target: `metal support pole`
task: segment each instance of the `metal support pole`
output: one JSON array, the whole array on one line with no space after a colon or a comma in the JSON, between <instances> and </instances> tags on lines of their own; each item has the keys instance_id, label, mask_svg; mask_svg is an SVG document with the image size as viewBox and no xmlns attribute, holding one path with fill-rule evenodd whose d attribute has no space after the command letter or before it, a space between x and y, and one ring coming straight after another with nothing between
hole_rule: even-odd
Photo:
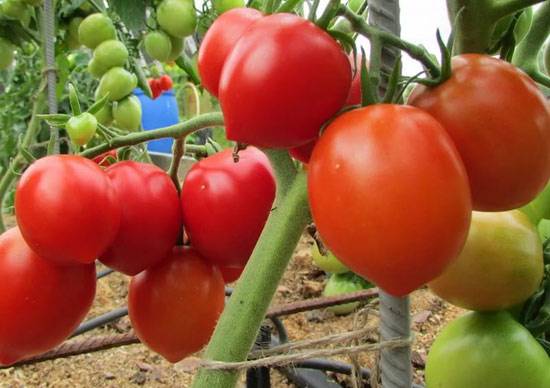
<instances>
[{"instance_id":1,"label":"metal support pole","mask_svg":"<svg viewBox=\"0 0 550 388\"><path fill-rule=\"evenodd\" d=\"M409 297L396 298L380 290L379 294L380 300L380 336L382 341L399 338L409 338L411 334L410 327ZM411 346L393 349L383 349L381 353L380 364L382 388L410 388L412 384ZM395 35L400 35L399 8L399 0L369 0L369 23ZM394 49L382 47L382 74L390 74L399 53ZM388 79L382 76L381 83L381 91L383 94Z\"/></svg>"},{"instance_id":2,"label":"metal support pole","mask_svg":"<svg viewBox=\"0 0 550 388\"><path fill-rule=\"evenodd\" d=\"M44 72L46 77L47 83L48 108L50 114L57 113L56 84L55 51L55 0L44 0L44 9L42 15L43 41L45 64ZM54 154L59 154L59 132L57 127L50 127L52 150Z\"/></svg>"}]
</instances>

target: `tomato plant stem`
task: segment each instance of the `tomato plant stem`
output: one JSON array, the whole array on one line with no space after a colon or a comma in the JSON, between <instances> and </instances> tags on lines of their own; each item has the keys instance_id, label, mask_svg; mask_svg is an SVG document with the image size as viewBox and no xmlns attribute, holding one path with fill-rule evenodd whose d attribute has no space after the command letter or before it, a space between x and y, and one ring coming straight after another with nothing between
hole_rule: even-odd
<instances>
[{"instance_id":1,"label":"tomato plant stem","mask_svg":"<svg viewBox=\"0 0 550 388\"><path fill-rule=\"evenodd\" d=\"M245 361L252 346L278 284L305 226L310 220L306 186L307 182L306 172L302 171L297 174L280 203L272 212L248 263L220 319L204 355L205 359L223 361ZM207 388L211 387L224 388L234 387L238 378L238 371L201 370L194 381L193 388Z\"/></svg>"},{"instance_id":2,"label":"tomato plant stem","mask_svg":"<svg viewBox=\"0 0 550 388\"><path fill-rule=\"evenodd\" d=\"M405 52L414 59L420 61L428 70L433 77L437 77L440 73L440 69L438 64L424 47L415 45L405 41L390 33L371 26L360 16L351 11L350 9L344 6L340 6L338 13L349 21L356 32L370 39L374 37L380 40L383 44L397 48Z\"/></svg>"},{"instance_id":3,"label":"tomato plant stem","mask_svg":"<svg viewBox=\"0 0 550 388\"><path fill-rule=\"evenodd\" d=\"M262 151L264 151L270 160L272 167L273 165L276 176L277 186L276 200L274 204L279 204L279 200L283 199L296 176L296 169L287 151L268 149Z\"/></svg>"},{"instance_id":4,"label":"tomato plant stem","mask_svg":"<svg viewBox=\"0 0 550 388\"><path fill-rule=\"evenodd\" d=\"M500 18L517 12L525 8L533 5L539 3L546 1L544 0L508 0L504 1L492 1L492 12Z\"/></svg>"},{"instance_id":5,"label":"tomato plant stem","mask_svg":"<svg viewBox=\"0 0 550 388\"><path fill-rule=\"evenodd\" d=\"M88 149L80 154L82 156L92 158L110 150L125 146L134 145L147 141L163 138L177 138L188 135L200 129L213 126L219 126L223 125L223 115L219 112L213 112L194 117L186 121L174 125L153 130L138 132L112 138L109 143L105 143L95 147Z\"/></svg>"},{"instance_id":6,"label":"tomato plant stem","mask_svg":"<svg viewBox=\"0 0 550 388\"><path fill-rule=\"evenodd\" d=\"M538 55L542 46L550 33L550 2L543 3L534 15L531 27L528 33L516 48L513 56L512 63L519 67L532 77L536 81L550 88L550 78L538 70Z\"/></svg>"},{"instance_id":7,"label":"tomato plant stem","mask_svg":"<svg viewBox=\"0 0 550 388\"><path fill-rule=\"evenodd\" d=\"M169 174L178 192L181 193L181 186L179 181L178 172L180 164L181 158L183 157L185 150L185 141L186 135L176 139L173 146L172 158L171 163L169 169Z\"/></svg>"},{"instance_id":8,"label":"tomato plant stem","mask_svg":"<svg viewBox=\"0 0 550 388\"><path fill-rule=\"evenodd\" d=\"M0 233L4 232L6 228L3 220L4 208L3 210L4 199L7 192L17 177L17 172L26 162L26 161L21 151L19 151L5 171L4 174L0 180ZM35 99L31 118L29 122L27 131L26 131L20 146L20 149L28 149L36 139L36 135L39 128L41 120L37 116L45 109L44 80L39 88Z\"/></svg>"}]
</instances>

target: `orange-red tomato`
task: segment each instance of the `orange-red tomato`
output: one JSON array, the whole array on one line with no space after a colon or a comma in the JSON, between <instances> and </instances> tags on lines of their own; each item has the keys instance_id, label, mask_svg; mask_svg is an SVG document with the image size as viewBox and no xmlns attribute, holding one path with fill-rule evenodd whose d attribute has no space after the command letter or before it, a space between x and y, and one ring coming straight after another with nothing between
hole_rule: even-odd
<instances>
[{"instance_id":1,"label":"orange-red tomato","mask_svg":"<svg viewBox=\"0 0 550 388\"><path fill-rule=\"evenodd\" d=\"M223 278L219 270L205 260L193 248L176 247L168 256L157 265L142 272L132 278L129 289L129 316L133 327L140 340L150 348L171 362L176 362L201 349L209 340L219 316L223 310L225 294Z\"/></svg>"},{"instance_id":2,"label":"orange-red tomato","mask_svg":"<svg viewBox=\"0 0 550 388\"><path fill-rule=\"evenodd\" d=\"M409 103L426 111L438 120L451 136L464 162L470 182L474 209L488 211L510 210L529 203L545 186L550 176L550 107L544 96L533 81L524 73L507 62L486 55L466 54L452 58L452 77L434 89L420 86L412 92Z\"/></svg>"},{"instance_id":3,"label":"orange-red tomato","mask_svg":"<svg viewBox=\"0 0 550 388\"><path fill-rule=\"evenodd\" d=\"M400 296L408 293L439 275L461 250L467 234L471 212L471 202L468 183L463 164L449 136L438 122L429 115L417 108L387 104L369 106L344 113L328 126L314 149L309 165L308 184L310 202L313 218L326 245L345 265L358 274L369 279L393 295Z\"/></svg>"}]
</instances>

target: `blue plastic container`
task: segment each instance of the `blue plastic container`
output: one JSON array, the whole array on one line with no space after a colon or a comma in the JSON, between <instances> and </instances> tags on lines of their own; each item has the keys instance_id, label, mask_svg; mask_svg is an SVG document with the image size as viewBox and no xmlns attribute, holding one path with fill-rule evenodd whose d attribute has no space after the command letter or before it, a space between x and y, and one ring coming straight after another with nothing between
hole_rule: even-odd
<instances>
[{"instance_id":1,"label":"blue plastic container","mask_svg":"<svg viewBox=\"0 0 550 388\"><path fill-rule=\"evenodd\" d=\"M178 108L176 99L172 90L162 93L157 99L153 100L146 96L141 89L135 89L134 93L138 98L141 104L142 110L142 126L144 130L150 130L173 125L179 122ZM151 151L167 153L171 153L173 138L165 138L163 139L155 140L148 142L147 149Z\"/></svg>"}]
</instances>

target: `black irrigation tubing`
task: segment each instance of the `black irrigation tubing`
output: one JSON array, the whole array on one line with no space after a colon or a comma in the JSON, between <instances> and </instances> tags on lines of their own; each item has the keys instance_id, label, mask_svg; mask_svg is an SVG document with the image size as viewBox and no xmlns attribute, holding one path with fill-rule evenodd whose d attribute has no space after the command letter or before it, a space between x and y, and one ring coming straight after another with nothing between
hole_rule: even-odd
<instances>
[{"instance_id":1,"label":"black irrigation tubing","mask_svg":"<svg viewBox=\"0 0 550 388\"><path fill-rule=\"evenodd\" d=\"M89 331L104 325L111 322L115 321L127 315L128 313L128 307L122 307L110 311L106 313L88 320L84 322L75 330L71 336L71 338Z\"/></svg>"},{"instance_id":2,"label":"black irrigation tubing","mask_svg":"<svg viewBox=\"0 0 550 388\"><path fill-rule=\"evenodd\" d=\"M342 362L334 360L322 359L310 359L308 360L300 361L293 364L293 368L299 368L312 369L319 370L327 372L332 372L340 374L351 375L353 372L353 366L349 364ZM362 378L366 380L370 379L371 373L369 369L365 368L360 368L360 373ZM424 386L413 383L411 387L414 388L424 388Z\"/></svg>"}]
</instances>

